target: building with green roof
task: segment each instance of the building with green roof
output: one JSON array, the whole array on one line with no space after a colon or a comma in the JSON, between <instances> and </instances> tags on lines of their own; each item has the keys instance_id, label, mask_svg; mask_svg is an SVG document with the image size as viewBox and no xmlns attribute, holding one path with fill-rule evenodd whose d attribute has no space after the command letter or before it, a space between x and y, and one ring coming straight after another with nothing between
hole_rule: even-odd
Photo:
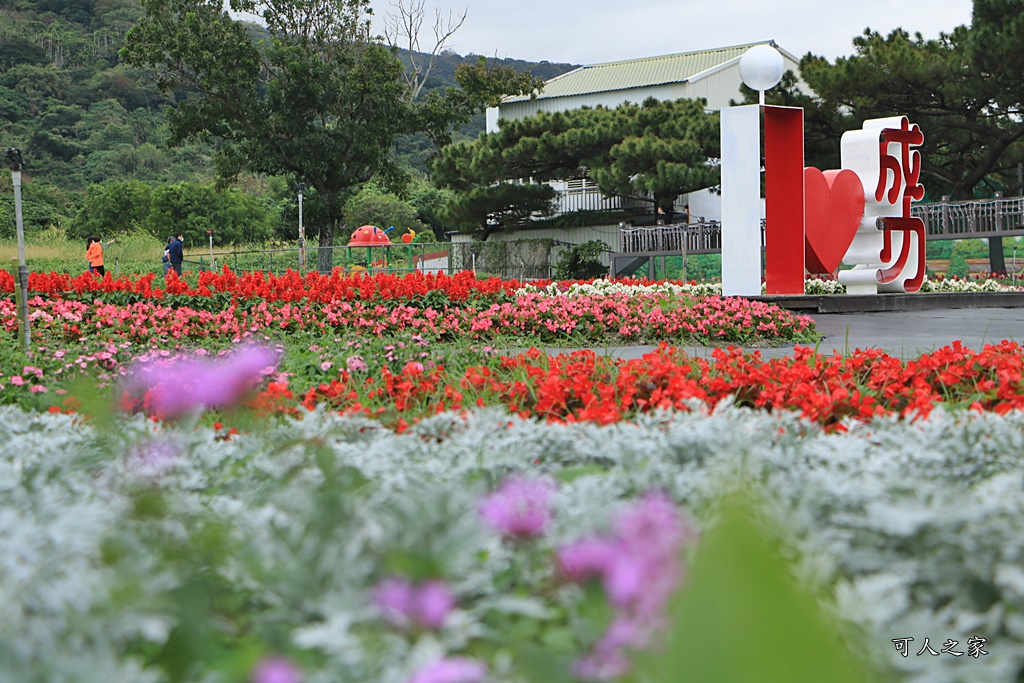
<instances>
[{"instance_id":1,"label":"building with green roof","mask_svg":"<svg viewBox=\"0 0 1024 683\"><path fill-rule=\"evenodd\" d=\"M776 48L784 58L785 68L799 75L799 59L781 48L772 39L748 44L584 66L546 81L534 100L526 96L505 97L498 107L489 109L487 115L487 131L493 132L497 130L499 120L514 120L545 112L567 111L587 106L613 108L627 102L638 104L652 97L658 100L705 98L709 110L715 111L727 106L731 100L740 100L739 59L753 45L768 44Z\"/></svg>"},{"instance_id":2,"label":"building with green roof","mask_svg":"<svg viewBox=\"0 0 1024 683\"><path fill-rule=\"evenodd\" d=\"M615 108L627 102L639 104L650 98L667 100L704 98L708 111L717 111L742 98L739 60L748 49L756 45L767 44L777 49L783 57L785 70L790 70L799 76L799 59L778 46L773 39L740 45L584 66L546 81L534 98L523 96L506 96L499 105L487 111L486 132L497 132L501 120L515 120L546 112L558 112L587 107ZM605 211L634 208L647 205L633 198L604 197L590 178L584 176L549 182L558 194L554 211L559 214L577 211ZM495 233L490 240L507 240L549 238L564 244L578 244L593 240L604 241L611 250L618 250L623 223L565 228L542 227ZM675 202L677 214L685 214L690 222L721 220L721 196L710 189L679 196ZM452 241L467 241L473 238L469 235L454 235ZM799 77L798 82L806 93L812 91ZM526 178L515 182L533 182Z\"/></svg>"}]
</instances>

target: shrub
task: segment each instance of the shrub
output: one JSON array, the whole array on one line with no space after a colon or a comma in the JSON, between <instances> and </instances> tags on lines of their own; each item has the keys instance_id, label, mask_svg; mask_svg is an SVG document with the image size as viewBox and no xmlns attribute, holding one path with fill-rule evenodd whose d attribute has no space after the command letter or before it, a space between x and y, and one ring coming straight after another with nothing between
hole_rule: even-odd
<instances>
[{"instance_id":1,"label":"shrub","mask_svg":"<svg viewBox=\"0 0 1024 683\"><path fill-rule=\"evenodd\" d=\"M608 268L600 262L599 258L602 253L609 250L608 246L601 240L593 240L581 244L572 246L561 253L555 266L555 274L558 279L586 279L608 275Z\"/></svg>"}]
</instances>

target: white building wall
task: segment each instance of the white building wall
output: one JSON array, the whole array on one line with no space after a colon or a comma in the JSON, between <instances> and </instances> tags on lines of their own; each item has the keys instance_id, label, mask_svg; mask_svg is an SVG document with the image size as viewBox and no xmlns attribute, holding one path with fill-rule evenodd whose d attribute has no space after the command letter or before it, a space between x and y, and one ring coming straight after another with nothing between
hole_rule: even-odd
<instances>
[{"instance_id":1,"label":"white building wall","mask_svg":"<svg viewBox=\"0 0 1024 683\"><path fill-rule=\"evenodd\" d=\"M696 222L700 219L707 221L721 221L721 198L719 194L715 194L709 189L699 191L687 194L683 203L689 207L689 212L692 221Z\"/></svg>"},{"instance_id":2,"label":"white building wall","mask_svg":"<svg viewBox=\"0 0 1024 683\"><path fill-rule=\"evenodd\" d=\"M741 81L739 74L738 64L737 64L700 79L691 84L689 98L703 98L707 101L709 110L718 111L728 106L731 100L741 101L740 87Z\"/></svg>"}]
</instances>

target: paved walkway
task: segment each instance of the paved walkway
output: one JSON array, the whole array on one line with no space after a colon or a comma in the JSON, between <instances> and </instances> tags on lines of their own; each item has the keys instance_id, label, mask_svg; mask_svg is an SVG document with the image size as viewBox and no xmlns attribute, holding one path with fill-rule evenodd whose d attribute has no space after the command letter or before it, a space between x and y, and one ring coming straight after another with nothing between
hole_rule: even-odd
<instances>
[{"instance_id":1,"label":"paved walkway","mask_svg":"<svg viewBox=\"0 0 1024 683\"><path fill-rule=\"evenodd\" d=\"M875 313L811 314L818 330L825 336L817 347L819 353L830 355L834 352L845 353L856 349L879 348L890 354L906 359L947 346L955 340L961 340L966 347L977 350L987 343L1011 340L1024 344L1024 308L985 308L981 309L948 309ZM657 347L651 346L634 346L594 350L627 359L637 358ZM789 345L776 348L758 349L765 358L788 356L795 347ZM685 347L689 354L702 357L710 357L711 347ZM548 349L549 353L565 352L565 349Z\"/></svg>"}]
</instances>

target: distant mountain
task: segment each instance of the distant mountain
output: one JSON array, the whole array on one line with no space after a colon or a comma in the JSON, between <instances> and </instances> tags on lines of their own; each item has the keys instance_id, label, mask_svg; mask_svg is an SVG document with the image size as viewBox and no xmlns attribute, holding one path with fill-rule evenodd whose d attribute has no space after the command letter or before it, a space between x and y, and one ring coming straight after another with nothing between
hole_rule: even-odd
<instances>
[{"instance_id":1,"label":"distant mountain","mask_svg":"<svg viewBox=\"0 0 1024 683\"><path fill-rule=\"evenodd\" d=\"M94 183L128 178L159 183L212 177L211 148L200 144L167 149L164 112L188 93L160 93L151 74L122 65L117 57L127 32L142 15L139 0L6 0L0 15L0 132L6 145L21 148L34 180L51 183L63 192L79 193ZM454 85L455 68L462 62L476 63L477 55L440 54L425 90ZM491 61L547 79L571 69L574 65L487 58ZM398 153L400 159L423 171L426 157L434 151L415 138L402 141ZM458 133L472 138L484 128L482 116ZM253 25L253 34L262 30Z\"/></svg>"},{"instance_id":2,"label":"distant mountain","mask_svg":"<svg viewBox=\"0 0 1024 683\"><path fill-rule=\"evenodd\" d=\"M533 62L509 58L497 58L487 57L487 64L492 65L510 67L519 72L528 72L537 78L545 81L574 69L577 65L562 63L552 63L547 61ZM476 64L481 55L470 54L463 56L448 51L437 55L434 72L425 86L426 90L455 84L455 71L459 64ZM408 67L408 50L399 50L399 56ZM417 53L421 61L427 59L428 55Z\"/></svg>"},{"instance_id":3,"label":"distant mountain","mask_svg":"<svg viewBox=\"0 0 1024 683\"><path fill-rule=\"evenodd\" d=\"M143 14L138 0L4 0L0 15L0 136L4 147L20 148L26 163L26 181L23 192L24 222L28 233L69 225L92 185L112 181L135 180L155 185L185 181L201 183L213 179L212 145L192 144L167 148L165 114L189 92L161 93L152 74L125 66L117 57L127 32ZM425 136L409 136L399 141L395 153L398 162L425 174L429 157L436 151ZM289 206L295 197L282 179L243 178L241 187L271 205ZM439 57L425 90L453 85L457 66L464 62L476 63L478 57L445 53ZM0 173L0 238L12 237L14 229L14 206L9 173ZM545 79L572 69L573 65L489 59ZM485 127L482 115L456 133L458 138L475 137ZM254 39L266 34L259 26L248 25Z\"/></svg>"}]
</instances>

